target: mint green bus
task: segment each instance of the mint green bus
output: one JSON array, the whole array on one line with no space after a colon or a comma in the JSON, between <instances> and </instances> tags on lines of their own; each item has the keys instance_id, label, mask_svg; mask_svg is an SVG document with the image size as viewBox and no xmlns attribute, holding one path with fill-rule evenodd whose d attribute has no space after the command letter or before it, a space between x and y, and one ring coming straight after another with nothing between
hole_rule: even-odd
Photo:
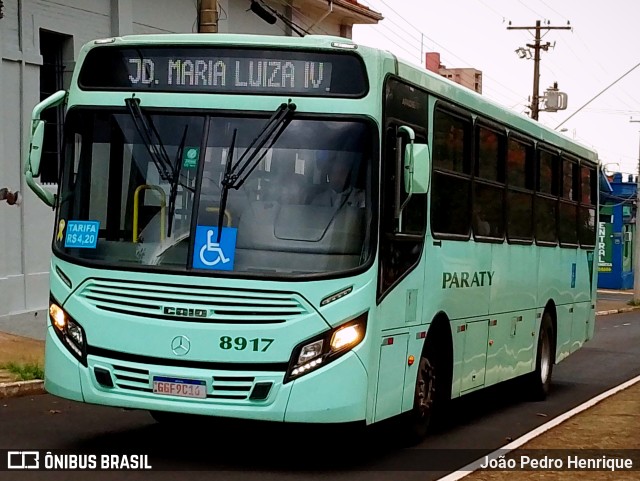
<instances>
[{"instance_id":1,"label":"mint green bus","mask_svg":"<svg viewBox=\"0 0 640 481\"><path fill-rule=\"evenodd\" d=\"M391 53L357 45L344 38L317 36L298 38L219 34L141 35L97 40L82 47L69 90L57 92L35 107L25 177L41 200L55 209L44 386L50 394L76 401L149 411L157 421L174 421L184 414L288 422L318 423L375 422L395 417L415 440L425 435L438 407L449 400L518 377L533 398L543 399L549 391L554 366L594 336L596 274L593 264L598 206L598 161L596 153L453 82L397 59ZM55 108L65 114L60 175L56 195L37 183L43 153L51 150L42 113Z\"/></svg>"}]
</instances>

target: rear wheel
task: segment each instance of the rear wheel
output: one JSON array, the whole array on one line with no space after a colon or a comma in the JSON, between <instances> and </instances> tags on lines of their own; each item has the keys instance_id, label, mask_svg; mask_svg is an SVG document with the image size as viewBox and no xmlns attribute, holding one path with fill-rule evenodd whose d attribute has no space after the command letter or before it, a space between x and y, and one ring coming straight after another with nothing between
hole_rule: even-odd
<instances>
[{"instance_id":1,"label":"rear wheel","mask_svg":"<svg viewBox=\"0 0 640 481\"><path fill-rule=\"evenodd\" d=\"M533 400L544 400L548 394L550 390L554 361L553 350L553 344L554 335L551 315L547 312L545 312L542 319L538 340L536 359L536 367L534 371L525 377L525 386L528 396Z\"/></svg>"}]
</instances>

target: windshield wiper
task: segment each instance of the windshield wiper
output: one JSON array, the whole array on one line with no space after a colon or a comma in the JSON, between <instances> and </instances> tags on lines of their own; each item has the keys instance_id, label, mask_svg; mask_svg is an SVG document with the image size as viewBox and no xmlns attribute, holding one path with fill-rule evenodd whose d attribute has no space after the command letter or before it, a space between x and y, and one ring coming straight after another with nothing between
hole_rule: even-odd
<instances>
[{"instance_id":1,"label":"windshield wiper","mask_svg":"<svg viewBox=\"0 0 640 481\"><path fill-rule=\"evenodd\" d=\"M143 113L140 107L140 99L133 96L124 100L137 130L153 162L157 169L162 180L166 182L170 182L175 178L174 170L169 157L154 124L150 118Z\"/></svg>"},{"instance_id":2,"label":"windshield wiper","mask_svg":"<svg viewBox=\"0 0 640 481\"><path fill-rule=\"evenodd\" d=\"M182 138L176 153L176 157L173 166L174 170L169 199L169 205L168 218L169 216L167 237L171 237L173 220L175 211L175 203L179 184L185 187L190 188L179 182L179 178L181 174L182 164L182 157L188 129L189 125L185 123L185 126Z\"/></svg>"},{"instance_id":3,"label":"windshield wiper","mask_svg":"<svg viewBox=\"0 0 640 481\"><path fill-rule=\"evenodd\" d=\"M236 163L232 165L233 151L235 144L237 129L234 131L222 181L219 216L218 221L217 242L220 242L222 226L228 193L231 188L238 190L252 173L289 124L296 109L296 105L289 99L287 103L282 103L272 115L263 128L256 136Z\"/></svg>"},{"instance_id":4,"label":"windshield wiper","mask_svg":"<svg viewBox=\"0 0 640 481\"><path fill-rule=\"evenodd\" d=\"M172 163L159 134L150 116L144 114L140 106L140 99L133 96L124 100L134 124L162 180L170 184L170 195L168 219L167 237L171 237L173 220L175 209L175 199L177 195L177 189L178 185L195 193L195 189L180 181L181 169L182 165L181 160L187 133L188 125L186 125L181 142L178 148L174 162Z\"/></svg>"},{"instance_id":5,"label":"windshield wiper","mask_svg":"<svg viewBox=\"0 0 640 481\"><path fill-rule=\"evenodd\" d=\"M233 154L235 147L237 129L234 129L231 143L229 147L222 184L221 197L219 207L219 211L217 237L218 244L220 241L223 220L227 202L228 194L228 188L225 187L225 179L229 178L233 159Z\"/></svg>"}]
</instances>

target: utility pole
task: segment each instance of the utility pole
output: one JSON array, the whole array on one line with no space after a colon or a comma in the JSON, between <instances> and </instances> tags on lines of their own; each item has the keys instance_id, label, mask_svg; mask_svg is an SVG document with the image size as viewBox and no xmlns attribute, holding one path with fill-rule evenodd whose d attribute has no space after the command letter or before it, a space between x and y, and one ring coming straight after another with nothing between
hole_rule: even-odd
<instances>
[{"instance_id":1,"label":"utility pole","mask_svg":"<svg viewBox=\"0 0 640 481\"><path fill-rule=\"evenodd\" d=\"M218 33L218 21L217 0L201 0L200 4L198 32L201 33Z\"/></svg>"},{"instance_id":2,"label":"utility pole","mask_svg":"<svg viewBox=\"0 0 640 481\"><path fill-rule=\"evenodd\" d=\"M540 99L539 94L539 76L540 50L548 51L548 50L551 45L549 42L541 44L542 35L541 34L541 30L568 30L572 29L568 21L568 26L541 26L541 22L539 19L536 23L535 27L528 26L516 27L510 25L506 28L509 30L528 30L535 29L535 39L533 44L526 44L527 47L534 50L534 68L533 91L531 106L531 118L538 121L539 109L539 103ZM517 52L523 49L518 49Z\"/></svg>"},{"instance_id":3,"label":"utility pole","mask_svg":"<svg viewBox=\"0 0 640 481\"><path fill-rule=\"evenodd\" d=\"M638 174L636 180L636 186L637 190L636 195L635 230L633 238L633 261L634 283L634 289L633 300L634 304L640 303L640 140L639 140L638 163ZM640 120L635 120L631 119L630 122L635 123L640 122Z\"/></svg>"}]
</instances>

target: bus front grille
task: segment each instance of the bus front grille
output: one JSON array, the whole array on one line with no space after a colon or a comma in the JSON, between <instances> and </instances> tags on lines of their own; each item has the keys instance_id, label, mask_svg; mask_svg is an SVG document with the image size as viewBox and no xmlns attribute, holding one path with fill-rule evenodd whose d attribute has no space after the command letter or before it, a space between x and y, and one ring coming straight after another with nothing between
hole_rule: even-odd
<instances>
[{"instance_id":1,"label":"bus front grille","mask_svg":"<svg viewBox=\"0 0 640 481\"><path fill-rule=\"evenodd\" d=\"M211 388L208 388L206 399L212 402L240 402L244 401L250 403L267 400L271 390L276 380L257 379L253 376L237 375L233 374L227 375L216 374L211 377ZM98 365L93 367L96 380L103 388L153 394L153 375L149 370L113 363L107 363L102 359Z\"/></svg>"},{"instance_id":2,"label":"bus front grille","mask_svg":"<svg viewBox=\"0 0 640 481\"><path fill-rule=\"evenodd\" d=\"M174 284L103 280L89 280L83 287L79 295L83 300L96 309L107 312L172 321L235 324L268 324L285 323L309 314L310 310L298 295L291 293L271 291L255 291L215 287L185 286Z\"/></svg>"}]
</instances>

